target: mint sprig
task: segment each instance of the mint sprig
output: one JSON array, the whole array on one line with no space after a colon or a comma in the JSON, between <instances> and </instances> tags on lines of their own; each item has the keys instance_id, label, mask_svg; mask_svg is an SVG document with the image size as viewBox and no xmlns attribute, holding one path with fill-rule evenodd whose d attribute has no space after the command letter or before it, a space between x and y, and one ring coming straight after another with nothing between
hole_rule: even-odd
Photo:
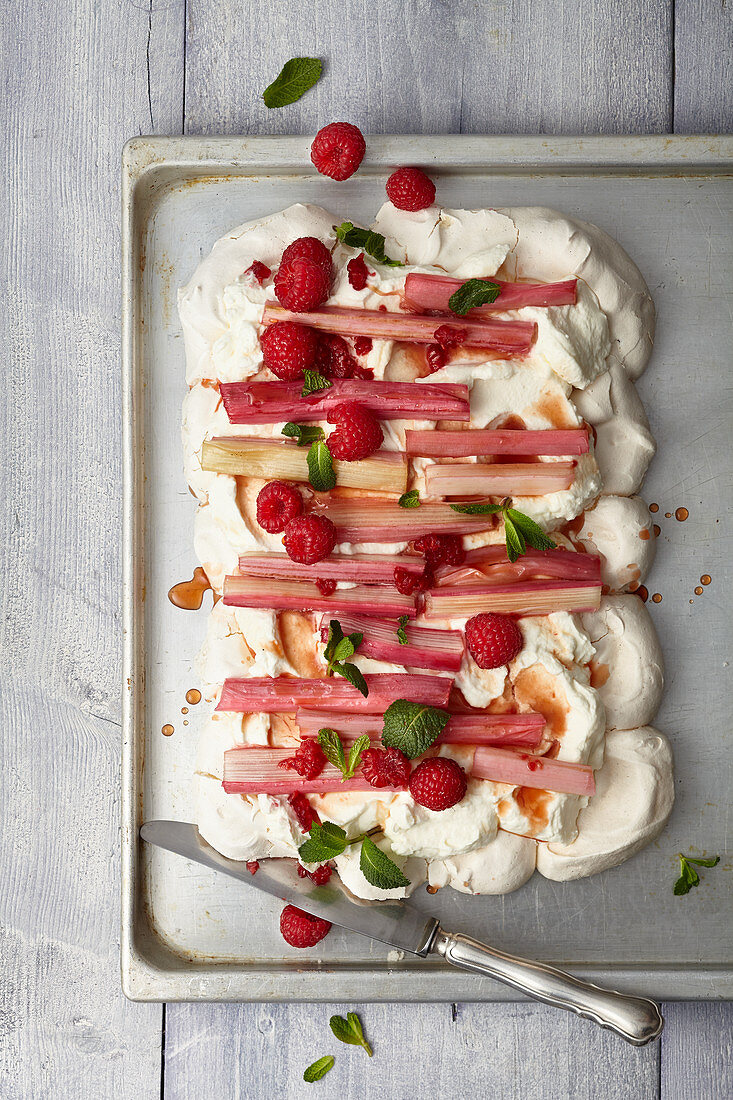
<instances>
[{"instance_id":1,"label":"mint sprig","mask_svg":"<svg viewBox=\"0 0 733 1100\"><path fill-rule=\"evenodd\" d=\"M303 1074L303 1080L308 1083L313 1083L324 1077L326 1073L332 1069L335 1063L335 1058L331 1055L327 1055L322 1057L307 1067Z\"/></svg>"},{"instance_id":2,"label":"mint sprig","mask_svg":"<svg viewBox=\"0 0 733 1100\"><path fill-rule=\"evenodd\" d=\"M443 730L449 719L449 712L405 699L399 699L391 703L384 715L382 742L385 747L398 749L411 759L421 755L432 745Z\"/></svg>"},{"instance_id":3,"label":"mint sprig","mask_svg":"<svg viewBox=\"0 0 733 1100\"><path fill-rule=\"evenodd\" d=\"M366 698L369 693L366 681L360 670L349 661L363 640L363 633L353 632L347 636L344 635L339 621L334 619L330 621L324 656L327 663L327 675L337 674L346 679Z\"/></svg>"},{"instance_id":4,"label":"mint sprig","mask_svg":"<svg viewBox=\"0 0 733 1100\"><path fill-rule=\"evenodd\" d=\"M716 866L720 860L720 856L705 858L686 856L678 852L681 873L673 888L673 893L677 896L685 895L690 892L691 888L699 886L700 876L692 865L708 868Z\"/></svg>"},{"instance_id":5,"label":"mint sprig","mask_svg":"<svg viewBox=\"0 0 733 1100\"><path fill-rule=\"evenodd\" d=\"M319 440L312 443L308 452L307 459L309 482L316 491L326 492L334 488L336 484L336 476L333 466L332 456L325 441Z\"/></svg>"},{"instance_id":6,"label":"mint sprig","mask_svg":"<svg viewBox=\"0 0 733 1100\"><path fill-rule=\"evenodd\" d=\"M399 618L398 622L397 637L400 645L405 645L409 644L405 628L409 622L409 615L404 615Z\"/></svg>"},{"instance_id":7,"label":"mint sprig","mask_svg":"<svg viewBox=\"0 0 733 1100\"><path fill-rule=\"evenodd\" d=\"M344 780L352 778L360 762L362 753L370 744L370 739L368 735L362 735L352 744L347 761L341 738L337 732L329 728L319 730L317 741L330 763L341 771Z\"/></svg>"},{"instance_id":8,"label":"mint sprig","mask_svg":"<svg viewBox=\"0 0 733 1100\"><path fill-rule=\"evenodd\" d=\"M381 890L392 890L406 887L410 885L410 881L397 866L369 837L365 837L362 843L360 858L360 870L370 884Z\"/></svg>"},{"instance_id":9,"label":"mint sprig","mask_svg":"<svg viewBox=\"0 0 733 1100\"><path fill-rule=\"evenodd\" d=\"M345 221L339 226L335 228L337 239L345 245L356 248L360 248L376 262L386 266L405 266L402 262L387 257L385 251L385 238L382 234L356 226L349 221Z\"/></svg>"},{"instance_id":10,"label":"mint sprig","mask_svg":"<svg viewBox=\"0 0 733 1100\"><path fill-rule=\"evenodd\" d=\"M448 304L451 311L462 317L472 309L485 304L491 304L498 298L501 288L497 283L477 278L472 278L463 283L461 287L450 296Z\"/></svg>"},{"instance_id":11,"label":"mint sprig","mask_svg":"<svg viewBox=\"0 0 733 1100\"><path fill-rule=\"evenodd\" d=\"M507 498L500 504L494 504L478 502L470 502L462 504L454 503L450 505L451 509L459 514L474 515L494 514L501 513L504 521L507 554L511 562L516 562L519 557L525 553L528 545L534 549L542 551L556 548L557 544L549 538L537 523L525 514L511 507L511 498Z\"/></svg>"},{"instance_id":12,"label":"mint sprig","mask_svg":"<svg viewBox=\"0 0 733 1100\"><path fill-rule=\"evenodd\" d=\"M357 1014L350 1011L345 1018L336 1014L330 1018L329 1023L334 1036L340 1041L346 1044L359 1046L363 1047L367 1054L371 1057L373 1053L372 1048L364 1036L361 1022Z\"/></svg>"},{"instance_id":13,"label":"mint sprig","mask_svg":"<svg viewBox=\"0 0 733 1100\"><path fill-rule=\"evenodd\" d=\"M403 508L407 509L420 507L421 503L418 490L414 489L406 492L401 495L398 500L398 505Z\"/></svg>"},{"instance_id":14,"label":"mint sprig","mask_svg":"<svg viewBox=\"0 0 733 1100\"><path fill-rule=\"evenodd\" d=\"M319 59L306 57L294 57L287 61L278 76L263 92L263 99L267 108L281 108L295 102L317 82L322 74L322 63Z\"/></svg>"},{"instance_id":15,"label":"mint sprig","mask_svg":"<svg viewBox=\"0 0 733 1100\"><path fill-rule=\"evenodd\" d=\"M348 839L344 830L332 822L326 821L320 824L314 821L307 840L299 847L298 854L302 863L321 863L326 862L343 853L348 845L354 842Z\"/></svg>"},{"instance_id":16,"label":"mint sprig","mask_svg":"<svg viewBox=\"0 0 733 1100\"><path fill-rule=\"evenodd\" d=\"M324 389L330 388L332 384L330 380L315 370L306 369L303 373L303 386L301 392L301 397L307 397L314 393Z\"/></svg>"},{"instance_id":17,"label":"mint sprig","mask_svg":"<svg viewBox=\"0 0 733 1100\"><path fill-rule=\"evenodd\" d=\"M380 849L372 841L368 833L363 833L349 839L342 828L328 821L319 824L314 822L308 839L299 847L298 854L301 862L305 864L327 862L342 854L346 848L361 842L360 869L368 882L379 889L388 890L403 888L410 885L410 880L404 876L397 865Z\"/></svg>"},{"instance_id":18,"label":"mint sprig","mask_svg":"<svg viewBox=\"0 0 733 1100\"><path fill-rule=\"evenodd\" d=\"M295 439L299 446L305 446L325 439L325 435L324 431L320 426L314 425L303 425L292 422L287 422L284 426L280 433L287 437Z\"/></svg>"}]
</instances>

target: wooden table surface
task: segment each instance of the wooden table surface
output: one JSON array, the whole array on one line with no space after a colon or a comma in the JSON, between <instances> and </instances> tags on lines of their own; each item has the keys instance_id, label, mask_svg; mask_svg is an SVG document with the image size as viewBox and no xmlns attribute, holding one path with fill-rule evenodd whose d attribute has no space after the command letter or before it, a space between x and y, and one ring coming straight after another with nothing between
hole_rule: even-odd
<instances>
[{"instance_id":1,"label":"wooden table surface","mask_svg":"<svg viewBox=\"0 0 733 1100\"><path fill-rule=\"evenodd\" d=\"M302 1068L337 1045L328 1039L329 1006L128 1004L121 994L118 972L120 665L120 417L119 157L124 140L136 134L311 133L330 120L346 118L368 132L591 133L730 132L733 127L733 5L720 0L328 0L4 0L0 38L4 90L2 239L7 280L0 320L4 358L2 500L3 653L0 881L0 1095L8 1099L192 1100L302 1095ZM339 1046L337 1067L313 1091L323 1098L575 1097L692 1100L733 1097L733 1004L666 1004L663 1042L636 1051L589 1024L530 1003L514 1005L366 1005L361 1013L376 1054ZM326 78L301 102L279 112L267 112L258 95L288 57L301 53L325 58Z\"/></svg>"}]
</instances>

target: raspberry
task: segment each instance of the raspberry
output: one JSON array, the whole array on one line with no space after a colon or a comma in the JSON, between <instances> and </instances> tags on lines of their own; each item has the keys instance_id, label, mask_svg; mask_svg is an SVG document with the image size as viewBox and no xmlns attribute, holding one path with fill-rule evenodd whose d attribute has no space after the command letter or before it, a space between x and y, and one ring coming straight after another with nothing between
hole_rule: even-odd
<instances>
[{"instance_id":1,"label":"raspberry","mask_svg":"<svg viewBox=\"0 0 733 1100\"><path fill-rule=\"evenodd\" d=\"M387 197L396 208L407 211L418 211L426 208L434 202L436 193L435 186L430 178L419 169L411 167L404 167L396 170L388 179L386 185Z\"/></svg>"},{"instance_id":2,"label":"raspberry","mask_svg":"<svg viewBox=\"0 0 733 1100\"><path fill-rule=\"evenodd\" d=\"M364 336L357 336L354 341L354 347L355 353L359 356L367 356L371 351L373 346L373 342L371 338Z\"/></svg>"},{"instance_id":3,"label":"raspberry","mask_svg":"<svg viewBox=\"0 0 733 1100\"><path fill-rule=\"evenodd\" d=\"M416 539L413 544L416 551L424 556L428 565L432 567L444 564L456 566L462 564L465 558L465 550L460 536L439 534L429 534Z\"/></svg>"},{"instance_id":4,"label":"raspberry","mask_svg":"<svg viewBox=\"0 0 733 1100\"><path fill-rule=\"evenodd\" d=\"M256 874L259 869L259 862L256 860L252 861L247 861L245 865L247 869L252 875Z\"/></svg>"},{"instance_id":5,"label":"raspberry","mask_svg":"<svg viewBox=\"0 0 733 1100\"><path fill-rule=\"evenodd\" d=\"M315 237L310 236L298 238L284 249L281 259L281 264L287 264L296 259L307 259L317 264L330 279L332 271L332 260L331 253L326 245Z\"/></svg>"},{"instance_id":6,"label":"raspberry","mask_svg":"<svg viewBox=\"0 0 733 1100\"><path fill-rule=\"evenodd\" d=\"M336 425L336 430L332 432L328 438L328 447L332 457L339 460L352 461L364 459L378 450L383 441L383 434L380 424L371 412L354 402L344 402L331 411L328 417L328 423Z\"/></svg>"},{"instance_id":7,"label":"raspberry","mask_svg":"<svg viewBox=\"0 0 733 1100\"><path fill-rule=\"evenodd\" d=\"M299 863L297 870L299 877L303 878L307 877L317 885L322 885L328 882L332 873L332 867L328 864L323 864L317 867L315 871L309 871Z\"/></svg>"},{"instance_id":8,"label":"raspberry","mask_svg":"<svg viewBox=\"0 0 733 1100\"><path fill-rule=\"evenodd\" d=\"M429 373L434 373L442 368L446 363L448 358L444 349L438 343L432 343L426 346L425 353L425 360Z\"/></svg>"},{"instance_id":9,"label":"raspberry","mask_svg":"<svg viewBox=\"0 0 733 1100\"><path fill-rule=\"evenodd\" d=\"M256 260L244 271L243 275L251 274L257 281L261 285L270 277L272 273L270 268L260 261Z\"/></svg>"},{"instance_id":10,"label":"raspberry","mask_svg":"<svg viewBox=\"0 0 733 1100\"><path fill-rule=\"evenodd\" d=\"M332 595L336 588L336 582L334 579L322 578L316 578L315 583L322 595L327 596Z\"/></svg>"},{"instance_id":11,"label":"raspberry","mask_svg":"<svg viewBox=\"0 0 733 1100\"><path fill-rule=\"evenodd\" d=\"M363 252L356 257L350 260L347 265L348 279L350 284L353 289L358 291L364 289L367 285L367 279L372 274L368 269L365 262Z\"/></svg>"},{"instance_id":12,"label":"raspberry","mask_svg":"<svg viewBox=\"0 0 733 1100\"><path fill-rule=\"evenodd\" d=\"M302 831L305 833L309 832L314 822L320 824L320 818L316 810L312 807L307 798L302 792L296 792L288 796L288 803L294 814Z\"/></svg>"},{"instance_id":13,"label":"raspberry","mask_svg":"<svg viewBox=\"0 0 733 1100\"><path fill-rule=\"evenodd\" d=\"M378 787L390 786L400 788L406 788L410 773L410 763L408 758L399 750L395 748L382 749L366 749L361 756L361 763L364 776L372 786Z\"/></svg>"},{"instance_id":14,"label":"raspberry","mask_svg":"<svg viewBox=\"0 0 733 1100\"><path fill-rule=\"evenodd\" d=\"M318 349L318 337L316 331L297 322L279 321L267 327L260 340L262 348L264 365L282 380L292 380L302 377L304 371L313 367Z\"/></svg>"},{"instance_id":15,"label":"raspberry","mask_svg":"<svg viewBox=\"0 0 733 1100\"><path fill-rule=\"evenodd\" d=\"M401 567L397 566L394 571L394 584L398 591L403 595L411 595L425 591L432 586L433 580L433 576L431 568L426 566L422 574L409 571Z\"/></svg>"},{"instance_id":16,"label":"raspberry","mask_svg":"<svg viewBox=\"0 0 733 1100\"><path fill-rule=\"evenodd\" d=\"M258 494L256 506L256 516L258 524L267 532L273 534L282 533L291 521L302 513L303 506L301 496L298 490L292 486L281 481L272 481L265 485Z\"/></svg>"},{"instance_id":17,"label":"raspberry","mask_svg":"<svg viewBox=\"0 0 733 1100\"><path fill-rule=\"evenodd\" d=\"M283 307L296 313L303 312L317 308L328 298L330 290L330 274L326 274L319 264L307 258L296 258L285 263L281 263L274 281L274 291L278 300Z\"/></svg>"},{"instance_id":18,"label":"raspberry","mask_svg":"<svg viewBox=\"0 0 733 1100\"><path fill-rule=\"evenodd\" d=\"M465 637L469 652L478 666L485 669L498 668L514 659L523 647L523 639L522 634L516 622L508 616L496 613L480 613L467 621L465 628Z\"/></svg>"},{"instance_id":19,"label":"raspberry","mask_svg":"<svg viewBox=\"0 0 733 1100\"><path fill-rule=\"evenodd\" d=\"M324 919L313 916L292 905L286 905L280 916L280 930L283 937L290 946L298 948L304 948L313 947L327 935L331 928L331 923Z\"/></svg>"},{"instance_id":20,"label":"raspberry","mask_svg":"<svg viewBox=\"0 0 733 1100\"><path fill-rule=\"evenodd\" d=\"M319 130L311 146L311 160L318 172L338 181L343 181L350 177L358 168L363 158L366 148L365 140L359 129L351 124L343 122L336 122L328 125Z\"/></svg>"},{"instance_id":21,"label":"raspberry","mask_svg":"<svg viewBox=\"0 0 733 1100\"><path fill-rule=\"evenodd\" d=\"M444 352L453 347L458 346L465 342L467 335L466 330L446 324L442 324L436 329L433 335L435 341Z\"/></svg>"},{"instance_id":22,"label":"raspberry","mask_svg":"<svg viewBox=\"0 0 733 1100\"><path fill-rule=\"evenodd\" d=\"M315 367L318 372L327 377L342 379L354 377L357 370L357 365L351 353L348 343L340 336L333 334L321 333L319 336Z\"/></svg>"},{"instance_id":23,"label":"raspberry","mask_svg":"<svg viewBox=\"0 0 733 1100\"><path fill-rule=\"evenodd\" d=\"M467 777L460 765L450 758L437 757L419 763L409 778L409 791L416 803L434 811L446 810L462 800L467 790Z\"/></svg>"},{"instance_id":24,"label":"raspberry","mask_svg":"<svg viewBox=\"0 0 733 1100\"><path fill-rule=\"evenodd\" d=\"M300 515L291 520L286 529L283 538L283 545L291 560L305 564L314 564L326 557L332 552L336 541L336 532L333 524L326 516L312 515Z\"/></svg>"},{"instance_id":25,"label":"raspberry","mask_svg":"<svg viewBox=\"0 0 733 1100\"><path fill-rule=\"evenodd\" d=\"M321 772L326 762L326 756L318 743L312 739L303 739L294 756L283 760L279 764L279 768L294 770L300 775L307 780L315 779Z\"/></svg>"}]
</instances>

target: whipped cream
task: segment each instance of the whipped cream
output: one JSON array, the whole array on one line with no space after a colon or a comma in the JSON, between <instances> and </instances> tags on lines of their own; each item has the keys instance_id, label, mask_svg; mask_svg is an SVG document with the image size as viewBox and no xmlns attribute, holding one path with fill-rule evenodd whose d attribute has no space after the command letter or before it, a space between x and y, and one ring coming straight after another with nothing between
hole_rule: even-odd
<instances>
[{"instance_id":1,"label":"whipped cream","mask_svg":"<svg viewBox=\"0 0 733 1100\"><path fill-rule=\"evenodd\" d=\"M647 576L653 563L656 552L656 544L648 506L640 497L609 496L601 496L593 508L586 511L577 539L589 552L599 554L601 559L601 576L603 584L612 591L620 591L630 588L636 588Z\"/></svg>"}]
</instances>

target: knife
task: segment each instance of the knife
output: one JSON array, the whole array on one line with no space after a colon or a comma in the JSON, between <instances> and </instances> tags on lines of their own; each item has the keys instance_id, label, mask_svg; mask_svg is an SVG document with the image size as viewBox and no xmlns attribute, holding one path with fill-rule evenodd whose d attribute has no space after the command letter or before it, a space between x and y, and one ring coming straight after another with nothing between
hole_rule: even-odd
<instances>
[{"instance_id":1,"label":"knife","mask_svg":"<svg viewBox=\"0 0 733 1100\"><path fill-rule=\"evenodd\" d=\"M143 824L139 833L144 841L230 876L334 924L423 958L435 954L457 967L498 980L535 999L572 1012L618 1034L632 1045L643 1046L660 1035L664 1022L658 1005L649 999L622 994L587 983L549 965L511 955L462 934L445 932L437 920L401 901L372 902L354 897L336 876L320 887L297 875L297 861L283 858L265 860L253 876L242 862L223 857L202 838L194 824L159 819Z\"/></svg>"}]
</instances>

